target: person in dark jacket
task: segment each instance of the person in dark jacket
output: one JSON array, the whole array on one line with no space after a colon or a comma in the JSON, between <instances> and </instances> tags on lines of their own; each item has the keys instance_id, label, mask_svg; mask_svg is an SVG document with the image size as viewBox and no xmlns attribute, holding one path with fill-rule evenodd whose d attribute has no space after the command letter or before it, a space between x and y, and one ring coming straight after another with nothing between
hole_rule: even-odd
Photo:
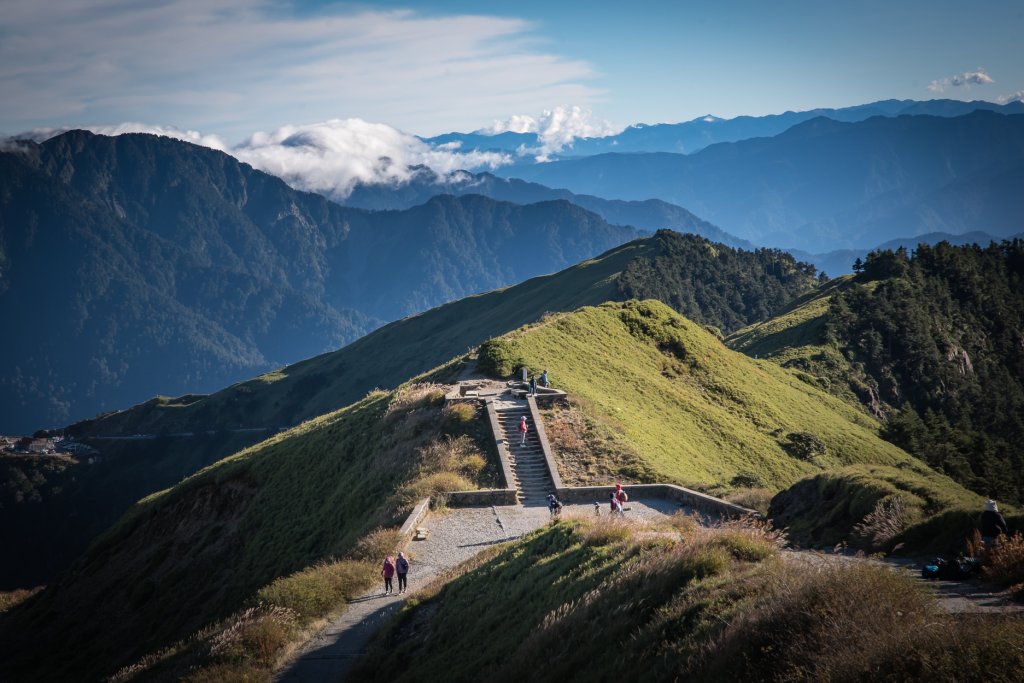
<instances>
[{"instance_id":1,"label":"person in dark jacket","mask_svg":"<svg viewBox=\"0 0 1024 683\"><path fill-rule=\"evenodd\" d=\"M984 511L982 512L979 523L981 535L986 547L991 547L992 545L1000 535L1009 535L1008 528L1004 518L998 510L997 503L991 499L986 502Z\"/></svg>"},{"instance_id":2,"label":"person in dark jacket","mask_svg":"<svg viewBox=\"0 0 1024 683\"><path fill-rule=\"evenodd\" d=\"M398 580L398 592L400 595L407 591L407 572L408 574L410 564L403 552L399 552L395 565L395 568Z\"/></svg>"}]
</instances>

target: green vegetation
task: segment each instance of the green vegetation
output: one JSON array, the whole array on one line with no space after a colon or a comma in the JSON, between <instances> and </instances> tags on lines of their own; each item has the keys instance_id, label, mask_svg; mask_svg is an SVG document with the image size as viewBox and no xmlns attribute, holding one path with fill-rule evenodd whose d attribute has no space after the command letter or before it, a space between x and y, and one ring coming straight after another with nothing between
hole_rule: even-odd
<instances>
[{"instance_id":1,"label":"green vegetation","mask_svg":"<svg viewBox=\"0 0 1024 683\"><path fill-rule=\"evenodd\" d=\"M940 552L962 548L964 540L969 537L983 507L984 499L958 486L946 477L919 463L909 462L897 467L880 465L854 465L824 472L802 480L772 499L769 514L776 524L787 529L791 539L805 545L831 546L841 542L848 542L872 550L889 551L900 545ZM889 513L875 520L872 528L854 529L877 510ZM899 500L897 507L890 507L893 500Z\"/></svg>"},{"instance_id":2,"label":"green vegetation","mask_svg":"<svg viewBox=\"0 0 1024 683\"><path fill-rule=\"evenodd\" d=\"M34 553L49 560L45 566L30 567L10 585L32 585L48 578L140 497L174 484L189 474L284 428L341 408L376 387L391 388L492 338L556 312L623 298L630 291L645 289L685 307L700 319L728 326L731 319L745 320L813 284L813 277L786 257L762 252L741 252L691 236L662 231L655 236L626 244L554 275L535 278L510 288L469 297L387 325L342 349L270 372L207 396L158 397L137 406L74 425L67 431L102 451L103 464L94 468L75 467L67 476L79 482L50 510L50 498L38 508L24 509L21 524L9 527L8 547L23 555ZM142 441L109 441L95 437L138 434L177 435ZM519 359L507 358L491 371L504 375ZM745 266L754 274L732 285L732 278ZM618 284L625 270L630 272L628 288ZM729 299L712 296L715 291L733 291ZM441 373L436 380L449 381L452 376ZM85 510L89 514L69 515L70 510ZM96 490L111 491L110 495L95 496ZM446 367L457 373L457 362ZM481 361L490 359L486 348Z\"/></svg>"},{"instance_id":3,"label":"green vegetation","mask_svg":"<svg viewBox=\"0 0 1024 683\"><path fill-rule=\"evenodd\" d=\"M881 566L807 563L780 556L777 535L755 525L731 525L716 529L700 529L687 517L653 526L589 518L558 521L516 543L485 552L464 566L462 572L409 605L378 638L351 675L358 680L444 681L684 680L707 681L736 680L791 681L921 680L1008 681L1024 675L1024 623L996 618L955 618L940 611L932 596L920 583Z\"/></svg>"},{"instance_id":4,"label":"green vegetation","mask_svg":"<svg viewBox=\"0 0 1024 683\"><path fill-rule=\"evenodd\" d=\"M305 569L334 557L359 556L355 541L377 526L393 526L408 509L412 495L449 466L462 485L472 485L465 477L475 476L479 484L492 487L496 465L482 464L494 440L484 438L488 426L477 416L443 411L444 386L420 383L406 386L396 392L373 392L353 405L308 422L210 466L175 487L140 501L119 523L99 538L58 586L3 615L0 631L10 654L1 666L0 678L32 675L45 678L90 678L106 674L195 633L243 608L261 590L301 616L315 612L347 589L323 591L336 581L319 570L302 574ZM48 656L73 638L77 646L61 658ZM301 598L308 587L322 597ZM301 573L280 584L275 580Z\"/></svg>"},{"instance_id":5,"label":"green vegetation","mask_svg":"<svg viewBox=\"0 0 1024 683\"><path fill-rule=\"evenodd\" d=\"M905 250L872 252L858 278L847 278L794 305L782 315L736 333L727 340L731 347L806 372L810 380L849 400L855 397L877 415L888 418L884 436L978 493L1016 502L1021 500L1024 466L1018 444L1024 435L1024 347L1019 343L1023 332L1018 323L1024 315L1024 259L1020 240L982 248L975 246L923 245L910 257Z\"/></svg>"},{"instance_id":6,"label":"green vegetation","mask_svg":"<svg viewBox=\"0 0 1024 683\"><path fill-rule=\"evenodd\" d=\"M658 299L693 321L714 326L728 332L765 319L793 299L817 287L814 266L796 261L792 256L779 250L769 249L741 251L697 237L664 230L656 234L657 252L632 260L618 280L621 299Z\"/></svg>"},{"instance_id":7,"label":"green vegetation","mask_svg":"<svg viewBox=\"0 0 1024 683\"><path fill-rule=\"evenodd\" d=\"M830 304L828 333L843 350L850 362L862 368L876 396L896 411L886 428L886 437L969 488L989 496L1017 503L1024 498L1024 380L1024 241L1016 240L986 247L921 244L910 258L905 250L871 252L857 280L868 284L850 288L836 295Z\"/></svg>"},{"instance_id":8,"label":"green vegetation","mask_svg":"<svg viewBox=\"0 0 1024 683\"><path fill-rule=\"evenodd\" d=\"M504 346L512 356L522 358L532 373L547 368L556 387L569 391L571 401L584 415L569 432L588 450L587 442L600 446L589 459L599 477L668 481L722 491L734 486L782 489L808 474L852 463L911 464L911 457L877 437L878 424L865 413L810 385L772 363L754 360L728 349L701 326L682 317L657 301L605 304L554 317L505 336ZM811 438L825 450L793 454L793 438ZM611 468L604 453L625 452ZM563 474L570 479L581 476L563 463Z\"/></svg>"}]
</instances>

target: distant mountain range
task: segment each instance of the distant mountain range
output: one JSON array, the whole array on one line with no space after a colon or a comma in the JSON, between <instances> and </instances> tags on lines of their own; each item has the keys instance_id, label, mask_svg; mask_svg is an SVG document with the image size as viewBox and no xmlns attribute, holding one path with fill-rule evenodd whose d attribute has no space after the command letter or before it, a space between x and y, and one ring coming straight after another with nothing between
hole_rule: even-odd
<instances>
[{"instance_id":1,"label":"distant mountain range","mask_svg":"<svg viewBox=\"0 0 1024 683\"><path fill-rule=\"evenodd\" d=\"M630 200L655 198L682 205L730 233L759 244L821 252L844 248L867 248L897 237L942 232L954 234L980 230L1001 238L1021 231L1024 203L1024 115L1003 115L986 110L957 117L918 116L878 117L850 124L820 117L801 123L774 137L718 144L691 155L663 153L609 154L500 169L497 173L602 197Z\"/></svg>"},{"instance_id":2,"label":"distant mountain range","mask_svg":"<svg viewBox=\"0 0 1024 683\"><path fill-rule=\"evenodd\" d=\"M742 116L726 119L709 115L681 123L635 124L615 135L597 138L580 138L560 152L559 156L584 156L613 152L657 152L692 153L718 142L733 142L750 138L775 136L797 124L822 116L838 121L855 122L878 116L927 115L949 117L961 116L979 110L987 110L1007 114L1024 114L1024 102L1018 101L1002 104L980 101L965 102L957 100L939 99L926 101L902 100L886 100L843 108L824 108L762 116ZM542 142L536 133L520 133L506 132L494 135L453 132L424 140L436 145L457 143L460 150L498 151L512 152L541 148Z\"/></svg>"},{"instance_id":3,"label":"distant mountain range","mask_svg":"<svg viewBox=\"0 0 1024 683\"><path fill-rule=\"evenodd\" d=\"M755 249L755 244L730 234L681 207L656 199L637 201L610 200L590 195L583 195L513 178L502 178L489 173L460 172L444 177L425 167L416 167L409 182L398 184L357 184L348 197L339 201L345 205L373 210L406 209L423 203L435 196L443 194L457 195L478 194L498 200L524 204L556 200L565 200L595 213L610 223L628 225L651 232L666 229L696 234L713 241L748 250Z\"/></svg>"},{"instance_id":4,"label":"distant mountain range","mask_svg":"<svg viewBox=\"0 0 1024 683\"><path fill-rule=\"evenodd\" d=\"M458 298L558 270L639 236L637 229L613 225L564 199L523 206L477 196L439 197L405 211L373 212L336 205L318 195L301 192L222 153L175 140L145 135L101 136L75 131L0 157L0 313L7 331L0 342L0 433L49 427L133 403L158 393L177 394L214 389L283 364L340 347L387 321Z\"/></svg>"}]
</instances>

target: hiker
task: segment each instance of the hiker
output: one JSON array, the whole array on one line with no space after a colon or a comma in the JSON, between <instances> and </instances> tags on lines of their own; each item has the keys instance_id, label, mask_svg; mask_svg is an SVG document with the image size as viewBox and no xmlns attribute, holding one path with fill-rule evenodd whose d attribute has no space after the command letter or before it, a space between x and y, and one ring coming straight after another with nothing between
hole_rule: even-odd
<instances>
[{"instance_id":1,"label":"hiker","mask_svg":"<svg viewBox=\"0 0 1024 683\"><path fill-rule=\"evenodd\" d=\"M624 490L621 484L616 484L615 496L619 502L621 508L625 509L625 505L628 500L628 496Z\"/></svg>"},{"instance_id":2,"label":"hiker","mask_svg":"<svg viewBox=\"0 0 1024 683\"><path fill-rule=\"evenodd\" d=\"M545 388L549 388L548 372L545 368L541 376L541 385Z\"/></svg>"},{"instance_id":3,"label":"hiker","mask_svg":"<svg viewBox=\"0 0 1024 683\"><path fill-rule=\"evenodd\" d=\"M996 501L989 499L985 504L985 508L981 515L979 523L981 536L986 548L992 548L1000 535L1010 535L1003 515L999 511Z\"/></svg>"},{"instance_id":4,"label":"hiker","mask_svg":"<svg viewBox=\"0 0 1024 683\"><path fill-rule=\"evenodd\" d=\"M526 415L522 416L518 426L518 430L521 435L521 446L525 446L527 437L528 427Z\"/></svg>"},{"instance_id":5,"label":"hiker","mask_svg":"<svg viewBox=\"0 0 1024 683\"><path fill-rule=\"evenodd\" d=\"M563 505L556 497L554 493L547 495L549 512L551 517L559 517L562 509Z\"/></svg>"},{"instance_id":6,"label":"hiker","mask_svg":"<svg viewBox=\"0 0 1024 683\"><path fill-rule=\"evenodd\" d=\"M398 579L399 596L407 590L407 574L409 570L409 562L403 552L399 552L395 567Z\"/></svg>"},{"instance_id":7,"label":"hiker","mask_svg":"<svg viewBox=\"0 0 1024 683\"><path fill-rule=\"evenodd\" d=\"M385 558L382 571L381 573L384 579L385 591L384 595L390 595L393 591L392 579L395 572L395 566L393 558L390 555Z\"/></svg>"},{"instance_id":8,"label":"hiker","mask_svg":"<svg viewBox=\"0 0 1024 683\"><path fill-rule=\"evenodd\" d=\"M615 514L617 513L621 515L623 512L621 503L618 498L615 492L610 492L610 502L611 514Z\"/></svg>"},{"instance_id":9,"label":"hiker","mask_svg":"<svg viewBox=\"0 0 1024 683\"><path fill-rule=\"evenodd\" d=\"M530 395L536 396L537 384L536 376L531 377L529 386L530 388Z\"/></svg>"}]
</instances>

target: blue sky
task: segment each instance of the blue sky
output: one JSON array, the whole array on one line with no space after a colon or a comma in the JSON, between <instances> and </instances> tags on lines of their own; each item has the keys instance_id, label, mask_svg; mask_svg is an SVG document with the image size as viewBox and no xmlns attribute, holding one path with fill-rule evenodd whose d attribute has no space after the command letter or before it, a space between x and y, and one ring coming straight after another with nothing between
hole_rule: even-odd
<instances>
[{"instance_id":1,"label":"blue sky","mask_svg":"<svg viewBox=\"0 0 1024 683\"><path fill-rule=\"evenodd\" d=\"M11 134L37 127L92 126L133 122L194 130L235 144L254 133L333 119L364 119L422 135L480 128L517 114L533 115L558 106L577 106L589 112L599 131L639 122L681 121L709 113L723 117L855 104L886 98L1000 99L1024 92L1024 68L1019 37L1024 34L1024 3L876 2L551 2L488 3L456 0L410 3L273 3L262 0L165 0L157 3L120 0L6 0L0 18L0 86L4 93L0 131Z\"/></svg>"}]
</instances>

